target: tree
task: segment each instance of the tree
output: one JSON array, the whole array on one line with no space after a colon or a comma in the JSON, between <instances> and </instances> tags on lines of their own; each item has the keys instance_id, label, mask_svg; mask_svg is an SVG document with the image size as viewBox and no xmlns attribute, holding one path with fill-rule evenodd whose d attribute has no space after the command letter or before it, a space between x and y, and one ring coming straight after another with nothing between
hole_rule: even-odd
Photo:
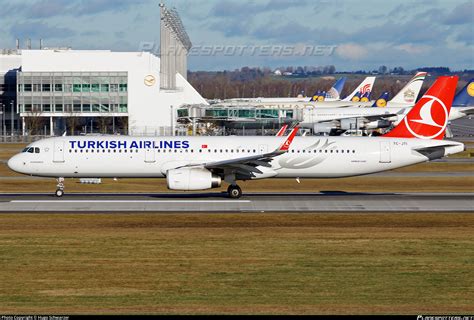
<instances>
[{"instance_id":1,"label":"tree","mask_svg":"<svg viewBox=\"0 0 474 320\"><path fill-rule=\"evenodd\" d=\"M387 66L383 65L381 66L380 66L378 70L379 74L386 74L388 69Z\"/></svg>"}]
</instances>

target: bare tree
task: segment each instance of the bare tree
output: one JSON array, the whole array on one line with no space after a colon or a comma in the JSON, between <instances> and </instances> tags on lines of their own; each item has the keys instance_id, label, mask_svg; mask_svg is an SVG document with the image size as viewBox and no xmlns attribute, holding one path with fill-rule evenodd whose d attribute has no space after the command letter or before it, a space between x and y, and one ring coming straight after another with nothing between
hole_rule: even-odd
<instances>
[{"instance_id":1,"label":"bare tree","mask_svg":"<svg viewBox=\"0 0 474 320\"><path fill-rule=\"evenodd\" d=\"M33 107L31 111L27 112L27 116L25 118L25 122L26 130L25 130L28 134L29 135L36 135L41 134L41 130L45 121L43 117L41 117L42 112L40 108L36 107Z\"/></svg>"},{"instance_id":2,"label":"bare tree","mask_svg":"<svg viewBox=\"0 0 474 320\"><path fill-rule=\"evenodd\" d=\"M66 111L67 115L66 120L66 125L68 130L69 128L69 133L70 135L74 135L77 127L80 121L80 118L75 114L73 109L72 106L68 106L65 111Z\"/></svg>"}]
</instances>

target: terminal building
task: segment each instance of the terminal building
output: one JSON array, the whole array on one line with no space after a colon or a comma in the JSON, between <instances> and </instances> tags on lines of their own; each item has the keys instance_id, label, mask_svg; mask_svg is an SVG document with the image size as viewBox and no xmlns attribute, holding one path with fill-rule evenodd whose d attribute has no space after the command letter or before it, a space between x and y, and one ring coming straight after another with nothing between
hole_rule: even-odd
<instances>
[{"instance_id":1,"label":"terminal building","mask_svg":"<svg viewBox=\"0 0 474 320\"><path fill-rule=\"evenodd\" d=\"M69 48L41 49L37 50L23 49L7 50L0 51L0 105L3 111L0 132L4 135L49 135L102 133L106 134L155 135L174 135L176 110L182 105L190 103L208 104L187 81L187 54L192 45L175 10L169 10L161 5L161 57L149 52L114 52L106 50L73 50Z\"/></svg>"}]
</instances>

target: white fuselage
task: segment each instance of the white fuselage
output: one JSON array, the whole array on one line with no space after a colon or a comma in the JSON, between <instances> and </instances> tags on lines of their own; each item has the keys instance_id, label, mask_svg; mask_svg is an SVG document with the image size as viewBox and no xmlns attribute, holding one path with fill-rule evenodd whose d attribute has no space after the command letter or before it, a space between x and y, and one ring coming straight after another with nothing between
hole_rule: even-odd
<instances>
[{"instance_id":1,"label":"white fuselage","mask_svg":"<svg viewBox=\"0 0 474 320\"><path fill-rule=\"evenodd\" d=\"M403 119L410 110L411 110L412 106L388 106L383 108L371 107L366 108L362 107L332 108L323 108L319 109L315 108L306 108L303 113L304 119L302 123L302 127L312 127L312 123L329 122L329 121L355 118L362 118L389 115L394 115L385 119L391 121L396 124ZM452 107L449 116L449 122L466 116L463 110L468 108L456 107Z\"/></svg>"},{"instance_id":2,"label":"white fuselage","mask_svg":"<svg viewBox=\"0 0 474 320\"><path fill-rule=\"evenodd\" d=\"M25 174L46 177L117 177L128 178L132 177L155 178L165 177L168 170L191 165L201 166L217 161L235 159L269 153L279 148L286 137L243 137L239 136L207 137L140 137L118 136L74 136L50 138L32 143L29 147L37 148L38 153L22 152L9 159L8 165L12 170ZM281 178L303 177L312 178L323 178L344 177L368 174L393 169L426 161L429 159L414 149L438 146L445 151L441 156L459 152L465 148L462 143L449 141L372 137L295 137L288 152L277 156L270 162L271 167L257 167L263 172L255 175L252 179L276 177Z\"/></svg>"}]
</instances>

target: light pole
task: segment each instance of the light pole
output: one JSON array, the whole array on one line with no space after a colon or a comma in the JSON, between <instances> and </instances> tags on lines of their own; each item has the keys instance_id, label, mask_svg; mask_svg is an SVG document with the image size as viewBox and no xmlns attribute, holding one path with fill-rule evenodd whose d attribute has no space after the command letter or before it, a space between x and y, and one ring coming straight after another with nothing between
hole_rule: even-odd
<instances>
[{"instance_id":1,"label":"light pole","mask_svg":"<svg viewBox=\"0 0 474 320\"><path fill-rule=\"evenodd\" d=\"M5 109L5 104L2 104L2 135L5 136L6 136L6 120L5 116L6 118Z\"/></svg>"},{"instance_id":2,"label":"light pole","mask_svg":"<svg viewBox=\"0 0 474 320\"><path fill-rule=\"evenodd\" d=\"M14 136L14 112L13 105L14 101L12 99L10 104L11 106L11 111L10 109L11 113L11 136Z\"/></svg>"}]
</instances>

